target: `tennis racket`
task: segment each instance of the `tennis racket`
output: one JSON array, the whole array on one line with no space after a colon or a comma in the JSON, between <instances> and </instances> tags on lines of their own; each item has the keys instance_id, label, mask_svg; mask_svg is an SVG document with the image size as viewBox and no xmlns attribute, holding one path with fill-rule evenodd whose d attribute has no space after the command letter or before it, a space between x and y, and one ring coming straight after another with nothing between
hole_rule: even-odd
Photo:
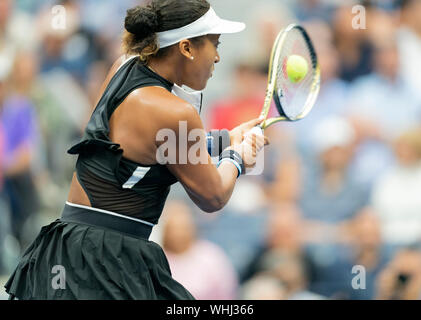
<instances>
[{"instance_id":1,"label":"tennis racket","mask_svg":"<svg viewBox=\"0 0 421 320\"><path fill-rule=\"evenodd\" d=\"M274 43L270 59L268 79L268 85L261 115L265 119L260 126L253 128L252 132L258 134L263 134L263 130L276 123L282 121L297 121L306 117L313 107L317 98L320 87L320 69L316 53L310 38L305 30L302 26L295 24L291 24L279 33ZM288 58L294 55L299 56L304 59L307 64L307 72L303 78L299 81L294 82L290 80L287 70ZM274 100L278 115L272 118L267 119L272 103L272 99Z\"/></svg>"}]
</instances>

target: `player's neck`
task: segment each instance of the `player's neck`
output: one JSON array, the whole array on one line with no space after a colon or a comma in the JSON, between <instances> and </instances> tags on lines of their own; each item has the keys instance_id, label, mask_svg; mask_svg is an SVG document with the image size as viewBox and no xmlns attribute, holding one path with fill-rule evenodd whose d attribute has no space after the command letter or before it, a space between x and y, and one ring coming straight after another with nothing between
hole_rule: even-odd
<instances>
[{"instance_id":1,"label":"player's neck","mask_svg":"<svg viewBox=\"0 0 421 320\"><path fill-rule=\"evenodd\" d=\"M165 79L174 84L179 84L181 83L180 74L181 73L177 72L177 68L174 68L175 63L172 61L155 60L151 60L148 64L147 66L154 72Z\"/></svg>"}]
</instances>

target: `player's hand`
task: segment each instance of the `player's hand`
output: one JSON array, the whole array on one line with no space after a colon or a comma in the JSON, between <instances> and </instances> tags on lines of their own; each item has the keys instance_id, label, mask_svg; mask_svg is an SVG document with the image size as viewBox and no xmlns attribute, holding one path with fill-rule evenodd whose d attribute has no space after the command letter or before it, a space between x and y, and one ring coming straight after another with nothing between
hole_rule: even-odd
<instances>
[{"instance_id":1,"label":"player's hand","mask_svg":"<svg viewBox=\"0 0 421 320\"><path fill-rule=\"evenodd\" d=\"M249 131L256 126L262 123L264 119L265 118L261 117L259 118L253 119L238 126L230 131L230 135L231 145L232 146L235 144L239 144L243 142L245 133Z\"/></svg>"},{"instance_id":2,"label":"player's hand","mask_svg":"<svg viewBox=\"0 0 421 320\"><path fill-rule=\"evenodd\" d=\"M244 133L244 137L243 141L239 144L235 144L229 148L238 152L241 156L245 166L245 168L255 168L258 153L262 150L265 145L269 144L269 140L266 136L253 133L249 131Z\"/></svg>"}]
</instances>

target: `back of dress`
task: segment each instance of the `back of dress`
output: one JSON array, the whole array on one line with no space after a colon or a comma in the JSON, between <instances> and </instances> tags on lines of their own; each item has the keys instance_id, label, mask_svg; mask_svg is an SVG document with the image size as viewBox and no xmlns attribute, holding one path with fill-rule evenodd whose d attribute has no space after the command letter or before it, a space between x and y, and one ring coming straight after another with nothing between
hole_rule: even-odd
<instances>
[{"instance_id":1,"label":"back of dress","mask_svg":"<svg viewBox=\"0 0 421 320\"><path fill-rule=\"evenodd\" d=\"M109 137L110 128L109 121L113 113L132 91L144 87L157 86L162 87L171 92L173 84L152 71L144 65L135 57L123 64L110 81L93 113L85 131L82 141L70 149L69 154L79 154L76 166L77 179L85 191L93 207L141 219L156 225L161 214L171 185L178 181L168 170L166 166L158 164L150 166L146 166L132 161L123 157L123 151L118 144L111 141Z\"/></svg>"}]
</instances>

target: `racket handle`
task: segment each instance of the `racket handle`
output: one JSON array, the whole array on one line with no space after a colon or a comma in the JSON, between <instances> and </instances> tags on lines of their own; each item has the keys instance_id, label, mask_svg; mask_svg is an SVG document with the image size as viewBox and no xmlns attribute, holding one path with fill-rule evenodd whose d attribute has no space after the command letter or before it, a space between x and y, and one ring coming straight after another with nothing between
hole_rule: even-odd
<instances>
[{"instance_id":1,"label":"racket handle","mask_svg":"<svg viewBox=\"0 0 421 320\"><path fill-rule=\"evenodd\" d=\"M263 130L259 125L253 128L249 131L252 135L253 133L257 135L264 135Z\"/></svg>"}]
</instances>

